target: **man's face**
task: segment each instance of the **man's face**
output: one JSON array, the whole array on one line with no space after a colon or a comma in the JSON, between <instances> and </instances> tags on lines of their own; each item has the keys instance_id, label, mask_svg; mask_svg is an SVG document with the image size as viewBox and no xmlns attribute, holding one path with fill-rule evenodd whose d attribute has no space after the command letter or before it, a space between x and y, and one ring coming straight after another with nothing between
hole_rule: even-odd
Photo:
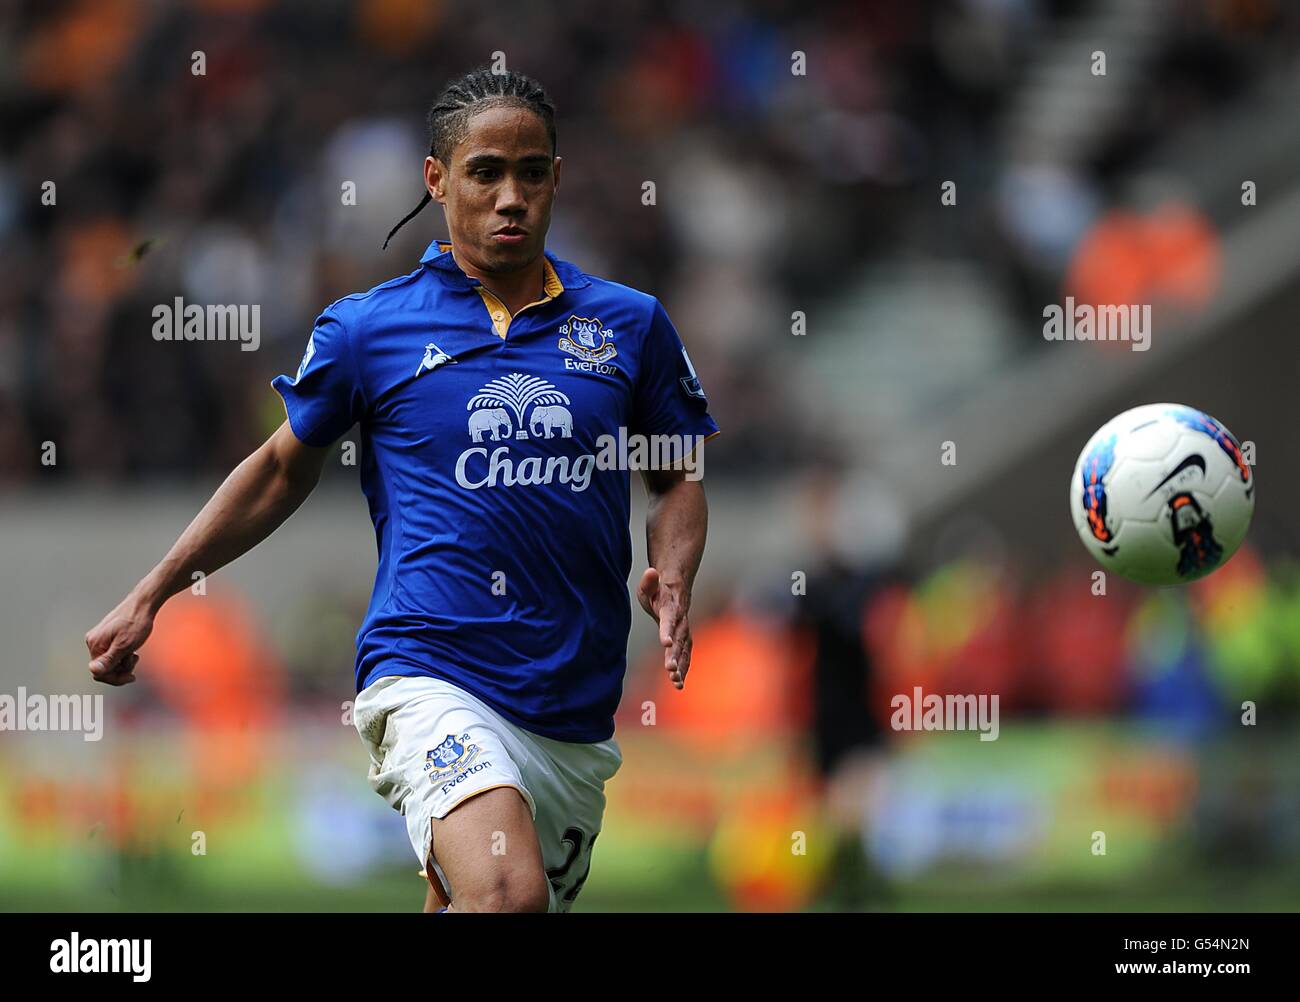
<instances>
[{"instance_id":1,"label":"man's face","mask_svg":"<svg viewBox=\"0 0 1300 1002\"><path fill-rule=\"evenodd\" d=\"M445 207L451 241L459 255L469 264L485 272L511 272L531 264L543 251L553 200L559 184L560 158L552 158L549 140L541 116L529 110L508 106L486 109L470 117L468 136L453 149L449 166L429 156L425 163L426 184L433 198Z\"/></svg>"}]
</instances>

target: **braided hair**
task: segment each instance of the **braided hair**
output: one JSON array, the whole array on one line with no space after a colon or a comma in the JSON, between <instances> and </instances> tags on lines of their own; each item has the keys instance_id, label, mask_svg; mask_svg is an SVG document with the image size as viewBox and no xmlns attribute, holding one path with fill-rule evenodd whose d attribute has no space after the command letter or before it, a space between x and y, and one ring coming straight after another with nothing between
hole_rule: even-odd
<instances>
[{"instance_id":1,"label":"braided hair","mask_svg":"<svg viewBox=\"0 0 1300 1002\"><path fill-rule=\"evenodd\" d=\"M480 111L505 105L527 108L540 116L546 128L553 157L556 150L556 134L553 105L540 82L515 71L497 73L485 67L470 72L448 84L436 99L427 116L430 138L429 155L448 166L455 147L467 137L469 119ZM427 189L420 203L390 230L383 246L384 250L398 230L427 206L433 198Z\"/></svg>"}]
</instances>

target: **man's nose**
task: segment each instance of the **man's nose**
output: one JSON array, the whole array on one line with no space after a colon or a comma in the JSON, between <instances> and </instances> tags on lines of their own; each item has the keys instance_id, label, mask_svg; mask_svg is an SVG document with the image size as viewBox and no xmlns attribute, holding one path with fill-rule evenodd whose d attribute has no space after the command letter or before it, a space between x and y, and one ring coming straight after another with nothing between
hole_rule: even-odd
<instances>
[{"instance_id":1,"label":"man's nose","mask_svg":"<svg viewBox=\"0 0 1300 1002\"><path fill-rule=\"evenodd\" d=\"M496 206L497 211L505 213L521 213L526 211L527 203L524 195L523 186L518 180L508 176L499 188Z\"/></svg>"}]
</instances>

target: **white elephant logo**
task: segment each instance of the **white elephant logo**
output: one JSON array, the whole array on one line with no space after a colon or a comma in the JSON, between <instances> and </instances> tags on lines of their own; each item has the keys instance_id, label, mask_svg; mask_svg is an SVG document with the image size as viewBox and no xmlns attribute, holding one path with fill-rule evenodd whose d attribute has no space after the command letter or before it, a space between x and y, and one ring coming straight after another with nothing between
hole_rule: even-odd
<instances>
[{"instance_id":1,"label":"white elephant logo","mask_svg":"<svg viewBox=\"0 0 1300 1002\"><path fill-rule=\"evenodd\" d=\"M468 411L477 409L470 419L470 432L474 442L482 442L481 432L491 429L493 441L498 440L497 426L505 426L505 437L510 438L510 423L509 412L513 412L517 429L513 437L525 441L530 433L524 427L542 423L547 429L546 438L553 437L549 429L560 426L563 437L571 437L572 419L568 411L559 404L570 404L570 398L548 381L540 377L514 372L491 380L466 404ZM525 422L525 415L529 406L534 406L532 422ZM493 415L492 419L480 417L481 412ZM555 412L549 418L545 416L548 412Z\"/></svg>"},{"instance_id":2,"label":"white elephant logo","mask_svg":"<svg viewBox=\"0 0 1300 1002\"><path fill-rule=\"evenodd\" d=\"M538 428L539 424L546 439L554 438L553 431L559 429L562 438L572 438L572 415L565 407L558 405L537 406L532 410L529 423L529 432L535 436L539 434Z\"/></svg>"},{"instance_id":3,"label":"white elephant logo","mask_svg":"<svg viewBox=\"0 0 1300 1002\"><path fill-rule=\"evenodd\" d=\"M492 408L475 410L470 414L468 422L468 431L473 442L478 443L482 442L484 432L489 432L491 441L498 441L503 437L509 437L510 427L510 421L509 416L503 408Z\"/></svg>"}]
</instances>

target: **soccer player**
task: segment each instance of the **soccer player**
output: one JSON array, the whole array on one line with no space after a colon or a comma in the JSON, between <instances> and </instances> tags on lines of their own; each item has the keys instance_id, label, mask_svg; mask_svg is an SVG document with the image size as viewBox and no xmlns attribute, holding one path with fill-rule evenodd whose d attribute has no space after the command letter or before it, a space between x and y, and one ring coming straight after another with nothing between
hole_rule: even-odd
<instances>
[{"instance_id":1,"label":"soccer player","mask_svg":"<svg viewBox=\"0 0 1300 1002\"><path fill-rule=\"evenodd\" d=\"M621 695L630 625L630 473L608 443L681 435L667 462L642 472L648 493L648 566L636 587L639 603L658 624L665 668L676 688L683 688L691 659L690 598L706 538L707 508L695 447L718 431L682 341L655 297L585 273L544 249L560 175L553 106L539 83L522 75L478 70L448 85L430 111L431 150L424 163L425 199L399 226L432 200L443 206L451 243L433 241L415 271L329 305L317 320L296 376L275 378L288 421L234 470L159 564L86 636L93 678L113 686L130 683L156 614L167 598L252 548L288 518L312 491L334 442L359 421L362 482L377 536L378 565L372 600L357 636L355 725L370 753L369 782L402 815L428 884L425 911L568 911L585 880L605 807L604 786L622 764L612 719Z\"/></svg>"}]
</instances>

